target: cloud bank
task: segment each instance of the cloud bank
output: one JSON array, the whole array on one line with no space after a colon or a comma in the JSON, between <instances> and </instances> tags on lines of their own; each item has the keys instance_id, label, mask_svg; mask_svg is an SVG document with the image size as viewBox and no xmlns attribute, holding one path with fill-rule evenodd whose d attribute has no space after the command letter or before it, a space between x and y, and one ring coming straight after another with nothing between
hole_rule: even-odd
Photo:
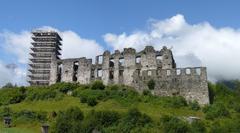
<instances>
[{"instance_id":1,"label":"cloud bank","mask_svg":"<svg viewBox=\"0 0 240 133\"><path fill-rule=\"evenodd\" d=\"M207 22L204 22L196 24L189 24L185 19L183 15L177 13L177 15L165 20L150 20L150 28L146 31L142 30L133 32L134 33L128 34L124 33L120 34L108 33L103 36L105 41L108 45L114 49L122 49L125 47L133 47L139 50L143 49L145 45L153 45L157 49L161 49L163 45L165 45L172 49L177 63L177 67L196 66L207 66L209 79L213 81L225 79L225 80L236 79L240 79L240 62L238 58L240 57L240 33L239 29L234 29L229 27L217 28L214 27Z\"/></svg>"}]
</instances>

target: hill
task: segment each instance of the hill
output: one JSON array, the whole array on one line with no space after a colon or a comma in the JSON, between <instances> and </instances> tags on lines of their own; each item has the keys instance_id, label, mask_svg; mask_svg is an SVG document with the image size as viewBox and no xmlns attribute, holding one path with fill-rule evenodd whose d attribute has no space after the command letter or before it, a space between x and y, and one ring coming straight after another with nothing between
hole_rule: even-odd
<instances>
[{"instance_id":1,"label":"hill","mask_svg":"<svg viewBox=\"0 0 240 133\"><path fill-rule=\"evenodd\" d=\"M176 132L240 132L240 82L236 81L233 88L228 87L222 83L213 84L209 83L211 105L204 106L200 107L196 101L188 103L184 98L176 96L174 97L161 97L153 96L147 89L141 94L137 93L132 87L118 85L104 86L99 80L89 85L85 85L66 83L59 83L45 87L19 87L5 88L0 90L0 117L2 120L4 116L10 116L13 120L11 128L5 128L1 120L0 125L0 132L16 133L39 133L42 123L49 123L51 132L90 132L94 131L109 132ZM190 123L188 119L192 116L196 117L200 119Z\"/></svg>"}]
</instances>

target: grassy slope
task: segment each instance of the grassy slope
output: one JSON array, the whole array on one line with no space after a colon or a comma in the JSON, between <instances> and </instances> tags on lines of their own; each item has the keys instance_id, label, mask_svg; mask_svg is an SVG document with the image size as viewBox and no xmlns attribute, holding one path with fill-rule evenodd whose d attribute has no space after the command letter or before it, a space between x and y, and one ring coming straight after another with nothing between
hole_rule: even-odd
<instances>
[{"instance_id":1,"label":"grassy slope","mask_svg":"<svg viewBox=\"0 0 240 133\"><path fill-rule=\"evenodd\" d=\"M36 101L30 102L25 101L21 103L17 104L13 104L9 106L12 110L17 111L26 110L41 111L45 111L49 112L56 111L64 110L72 106L76 106L80 107L83 112L86 113L90 110L94 109L97 110L113 110L122 113L126 112L129 108L133 107L137 107L141 112L145 113L151 117L155 121L159 120L160 116L164 114L173 114L179 116L194 116L203 117L203 113L199 111L194 111L190 110L187 108L176 109L172 108L164 108L158 105L150 104L152 103L147 103L139 102L138 104L134 104L126 105L125 104L121 102L117 102L116 100L112 99L102 102L101 102L94 107L91 107L86 104L80 103L80 102L79 98L68 96L63 96L65 97L61 100L55 101L54 100L48 101ZM40 123L36 123L20 122L16 121L13 123L17 126L12 128L8 129L1 127L0 127L4 132L8 131L8 133L16 133L14 132L22 133L20 132L27 133L32 133L36 132L36 133L40 131Z\"/></svg>"}]
</instances>

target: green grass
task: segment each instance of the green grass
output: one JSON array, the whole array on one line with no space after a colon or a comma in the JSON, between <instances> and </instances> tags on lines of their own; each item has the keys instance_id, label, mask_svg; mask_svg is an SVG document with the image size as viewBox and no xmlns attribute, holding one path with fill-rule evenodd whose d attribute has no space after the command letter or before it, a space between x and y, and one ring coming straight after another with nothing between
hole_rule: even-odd
<instances>
[{"instance_id":1,"label":"green grass","mask_svg":"<svg viewBox=\"0 0 240 133\"><path fill-rule=\"evenodd\" d=\"M40 126L40 124L38 123L19 123L15 125L13 125L13 127L8 128L4 127L2 122L0 122L0 133L39 133L41 131Z\"/></svg>"},{"instance_id":2,"label":"green grass","mask_svg":"<svg viewBox=\"0 0 240 133\"><path fill-rule=\"evenodd\" d=\"M180 109L172 108L165 108L160 105L156 105L151 103L147 103L141 102L132 104L129 106L127 106L121 102L118 101L114 99L111 99L104 101L99 102L95 107L91 107L86 104L80 102L79 98L74 97L70 96L64 96L63 99L59 100L55 100L35 101L26 101L16 104L12 104L8 106L13 110L17 112L22 110L43 111L50 113L53 111L57 112L60 111L68 109L69 107L76 106L80 108L84 113L86 113L93 109L98 110L109 110L116 111L122 114L127 112L129 108L133 108L134 107L138 108L141 112L145 113L151 117L154 121L158 121L162 115L167 115L172 114L170 115L185 116L194 116L203 117L203 113L200 111L194 111L190 110L186 107L187 108L178 108ZM5 128L1 127L2 132L4 132L15 133L15 132L19 133L23 132L24 133L31 133L36 132L36 133L40 131L40 123L14 122L15 127L9 128Z\"/></svg>"},{"instance_id":3,"label":"green grass","mask_svg":"<svg viewBox=\"0 0 240 133\"><path fill-rule=\"evenodd\" d=\"M240 93L234 92L227 88L224 88L224 86L210 85L210 89L214 95L214 104L219 103L224 104L230 112L230 117L216 118L213 120L206 119L205 115L202 110L197 111L191 110L189 105L182 105L181 99L176 100L176 98L162 97L157 97L146 95L141 95L123 86L120 86L116 88L105 88L105 90L93 90L85 86L74 86L68 83L67 86L63 83L62 84L53 86L49 86L49 88L26 88L25 93L18 88L5 90L0 90L0 113L3 112L4 104L8 104L8 108L16 114L16 112L21 112L24 110L38 112L47 112L47 121L42 121L49 123L51 128L55 120L52 116L53 112L57 112L66 110L72 107L79 107L85 116L92 110L101 111L115 111L122 115L126 114L131 108L137 108L141 112L146 114L151 117L156 127L145 128L144 130L150 130L147 132L158 132L158 126L156 126L159 122L161 117L164 115L176 116L180 118L191 116L195 116L200 117L202 121L206 124L207 129L210 130L211 126L216 125L212 123L217 122L224 126L227 122L231 126L233 122L233 124L238 122L236 118L240 118L240 113L235 111L233 107L238 107L239 103L240 97L238 96ZM40 133L41 122L37 119L29 119L25 117L19 117L13 116L12 128L5 128L3 125L2 120L0 120L0 133ZM87 105L87 103L80 103L80 97L85 96L97 99L98 103L96 106L92 107ZM74 97L64 94L65 90L61 90L61 88L72 88ZM49 94L57 94L50 97L45 96L45 91ZM41 99L36 99L36 96L32 94L36 94ZM31 99L28 98L32 95ZM14 103L10 104L10 101ZM234 126L238 127L239 125ZM76 95L74 95L75 91ZM40 90L45 89L47 90Z\"/></svg>"},{"instance_id":4,"label":"green grass","mask_svg":"<svg viewBox=\"0 0 240 133\"><path fill-rule=\"evenodd\" d=\"M32 101L34 102L27 101L21 102L23 103L13 104L9 105L10 108L15 111L27 110L38 111L44 111L48 112L65 110L66 109L70 107L75 106L79 107L83 112L88 112L88 111L93 109L98 110L111 110L119 112L125 112L130 108L136 107L137 108L142 112L147 114L153 117L160 117L161 115L170 114L184 116L194 115L195 116L202 117L203 113L199 111L194 111L190 110L186 107L187 108L178 108L180 109L172 108L163 108L162 106L149 103L142 103L142 102L128 106L126 106L113 99L108 100L104 101L101 102L94 107L91 107L84 103L80 103L80 102L79 98L69 96L65 96L62 100L54 101L55 100L47 101Z\"/></svg>"}]
</instances>

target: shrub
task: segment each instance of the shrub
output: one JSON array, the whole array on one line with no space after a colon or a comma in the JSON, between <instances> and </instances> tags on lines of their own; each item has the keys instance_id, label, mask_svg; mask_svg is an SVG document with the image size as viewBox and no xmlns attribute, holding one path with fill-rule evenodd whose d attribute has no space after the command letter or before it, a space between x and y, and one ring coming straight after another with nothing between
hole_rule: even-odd
<instances>
[{"instance_id":1,"label":"shrub","mask_svg":"<svg viewBox=\"0 0 240 133\"><path fill-rule=\"evenodd\" d=\"M145 96L151 96L151 92L148 90L143 90L143 93L141 93Z\"/></svg>"},{"instance_id":2,"label":"shrub","mask_svg":"<svg viewBox=\"0 0 240 133\"><path fill-rule=\"evenodd\" d=\"M212 105L206 106L203 108L203 111L205 114L206 119L210 119L212 120L216 118L224 117L228 117L230 114L226 107L222 104L221 103L217 103Z\"/></svg>"},{"instance_id":3,"label":"shrub","mask_svg":"<svg viewBox=\"0 0 240 133\"><path fill-rule=\"evenodd\" d=\"M127 114L122 120L121 124L119 125L122 131L124 132L128 132L135 128L140 127L144 127L146 125L151 123L152 121L150 117L145 114L142 114L138 109L134 108L132 109L130 109Z\"/></svg>"},{"instance_id":4,"label":"shrub","mask_svg":"<svg viewBox=\"0 0 240 133\"><path fill-rule=\"evenodd\" d=\"M38 112L26 110L22 110L22 111L15 113L14 116L20 119L32 120L41 121L45 121L47 118L47 113L45 112Z\"/></svg>"},{"instance_id":5,"label":"shrub","mask_svg":"<svg viewBox=\"0 0 240 133\"><path fill-rule=\"evenodd\" d=\"M120 119L120 115L116 112L112 111L97 111L97 112L93 110L93 111L90 112L87 116L85 120L84 119L83 128L84 132L91 132L95 129L100 130L100 131L107 127L114 126L112 125L117 124L119 119Z\"/></svg>"},{"instance_id":6,"label":"shrub","mask_svg":"<svg viewBox=\"0 0 240 133\"><path fill-rule=\"evenodd\" d=\"M210 129L211 133L223 133L227 132L218 122L214 122L211 126Z\"/></svg>"},{"instance_id":7,"label":"shrub","mask_svg":"<svg viewBox=\"0 0 240 133\"><path fill-rule=\"evenodd\" d=\"M54 133L70 133L81 132L81 123L84 117L82 111L77 107L72 107L63 112L60 112L57 117L56 120L53 130Z\"/></svg>"},{"instance_id":8,"label":"shrub","mask_svg":"<svg viewBox=\"0 0 240 133\"><path fill-rule=\"evenodd\" d=\"M191 110L193 110L197 111L201 108L200 107L197 101L194 100L193 102L189 102L189 106Z\"/></svg>"},{"instance_id":9,"label":"shrub","mask_svg":"<svg viewBox=\"0 0 240 133\"><path fill-rule=\"evenodd\" d=\"M29 89L27 97L27 100L33 101L34 100L50 100L55 99L62 98L62 94L58 92L55 90L48 88L31 88L33 89Z\"/></svg>"},{"instance_id":10,"label":"shrub","mask_svg":"<svg viewBox=\"0 0 240 133\"><path fill-rule=\"evenodd\" d=\"M26 97L25 91L24 93L21 88L15 87L13 88L9 88L1 89L0 92L0 103L3 105L13 104L22 102Z\"/></svg>"},{"instance_id":11,"label":"shrub","mask_svg":"<svg viewBox=\"0 0 240 133\"><path fill-rule=\"evenodd\" d=\"M13 113L11 109L11 108L8 107L8 106L4 106L6 107L3 107L2 111L0 113L0 119L2 117L11 116Z\"/></svg>"},{"instance_id":12,"label":"shrub","mask_svg":"<svg viewBox=\"0 0 240 133\"><path fill-rule=\"evenodd\" d=\"M50 86L48 87L54 90L59 90L61 92L66 94L69 90L70 91L74 90L79 87L79 84L75 83L71 83L62 82L58 83L57 83Z\"/></svg>"},{"instance_id":13,"label":"shrub","mask_svg":"<svg viewBox=\"0 0 240 133\"><path fill-rule=\"evenodd\" d=\"M165 97L161 98L163 101L163 106L165 107L178 108L187 106L187 101L181 96L176 96L172 97Z\"/></svg>"},{"instance_id":14,"label":"shrub","mask_svg":"<svg viewBox=\"0 0 240 133\"><path fill-rule=\"evenodd\" d=\"M91 89L96 90L104 90L105 86L102 81L98 80L94 82L93 83L91 87Z\"/></svg>"},{"instance_id":15,"label":"shrub","mask_svg":"<svg viewBox=\"0 0 240 133\"><path fill-rule=\"evenodd\" d=\"M84 89L86 90L79 91L78 94L79 97L92 97L97 99L98 100L102 100L106 98L107 96L106 91L98 90Z\"/></svg>"},{"instance_id":16,"label":"shrub","mask_svg":"<svg viewBox=\"0 0 240 133\"><path fill-rule=\"evenodd\" d=\"M163 126L163 131L167 133L184 133L189 131L189 127L187 123L183 121L176 117L172 116L165 116L161 117L160 121L162 128Z\"/></svg>"},{"instance_id":17,"label":"shrub","mask_svg":"<svg viewBox=\"0 0 240 133\"><path fill-rule=\"evenodd\" d=\"M201 121L195 121L191 123L191 132L196 133L202 133L206 132L206 129L204 123Z\"/></svg>"},{"instance_id":18,"label":"shrub","mask_svg":"<svg viewBox=\"0 0 240 133\"><path fill-rule=\"evenodd\" d=\"M120 89L121 87L119 85L113 84L115 85L111 85L109 86L110 90L115 90L115 91Z\"/></svg>"},{"instance_id":19,"label":"shrub","mask_svg":"<svg viewBox=\"0 0 240 133\"><path fill-rule=\"evenodd\" d=\"M83 103L87 103L88 98L85 96L81 96L80 98L80 102Z\"/></svg>"},{"instance_id":20,"label":"shrub","mask_svg":"<svg viewBox=\"0 0 240 133\"><path fill-rule=\"evenodd\" d=\"M152 90L154 90L155 86L155 82L152 78L151 80L149 80L147 84L149 89Z\"/></svg>"},{"instance_id":21,"label":"shrub","mask_svg":"<svg viewBox=\"0 0 240 133\"><path fill-rule=\"evenodd\" d=\"M97 105L98 102L97 102L96 98L90 97L87 98L87 103L89 106L93 106Z\"/></svg>"}]
</instances>

